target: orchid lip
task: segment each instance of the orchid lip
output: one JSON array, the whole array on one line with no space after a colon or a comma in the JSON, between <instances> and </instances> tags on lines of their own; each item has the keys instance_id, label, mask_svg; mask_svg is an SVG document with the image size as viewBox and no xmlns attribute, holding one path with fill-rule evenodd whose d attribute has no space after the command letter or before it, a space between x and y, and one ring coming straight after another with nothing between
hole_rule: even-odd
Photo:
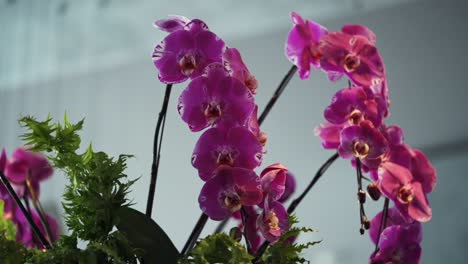
<instances>
[{"instance_id":1,"label":"orchid lip","mask_svg":"<svg viewBox=\"0 0 468 264\"><path fill-rule=\"evenodd\" d=\"M225 150L218 152L217 163L219 165L226 165L233 166L234 164L234 158L231 152L226 150Z\"/></svg>"},{"instance_id":2,"label":"orchid lip","mask_svg":"<svg viewBox=\"0 0 468 264\"><path fill-rule=\"evenodd\" d=\"M397 196L399 201L403 204L407 204L411 202L414 198L413 190L412 190L411 186L405 185L398 190Z\"/></svg>"},{"instance_id":3,"label":"orchid lip","mask_svg":"<svg viewBox=\"0 0 468 264\"><path fill-rule=\"evenodd\" d=\"M346 56L344 60L344 67L347 72L352 72L356 70L359 66L360 65L360 61L359 57L352 53L347 55Z\"/></svg>"},{"instance_id":4,"label":"orchid lip","mask_svg":"<svg viewBox=\"0 0 468 264\"><path fill-rule=\"evenodd\" d=\"M187 76L192 74L196 69L197 68L197 64L195 56L191 54L185 54L179 61L178 63L180 68L181 68L182 73Z\"/></svg>"},{"instance_id":5,"label":"orchid lip","mask_svg":"<svg viewBox=\"0 0 468 264\"><path fill-rule=\"evenodd\" d=\"M212 102L208 104L205 109L204 112L205 117L209 120L210 123L214 123L222 114L222 110L220 104L219 104L216 102Z\"/></svg>"},{"instance_id":6,"label":"orchid lip","mask_svg":"<svg viewBox=\"0 0 468 264\"><path fill-rule=\"evenodd\" d=\"M233 212L240 210L242 206L240 199L240 198L237 194L233 193L233 194L226 195L224 199L224 204Z\"/></svg>"},{"instance_id":7,"label":"orchid lip","mask_svg":"<svg viewBox=\"0 0 468 264\"><path fill-rule=\"evenodd\" d=\"M278 231L280 229L279 226L279 218L277 217L275 212L270 212L268 219L268 225L271 231Z\"/></svg>"},{"instance_id":8,"label":"orchid lip","mask_svg":"<svg viewBox=\"0 0 468 264\"><path fill-rule=\"evenodd\" d=\"M358 141L359 142L355 142L353 149L354 149L354 155L358 158L365 158L369 154L370 148L368 144L364 142Z\"/></svg>"},{"instance_id":9,"label":"orchid lip","mask_svg":"<svg viewBox=\"0 0 468 264\"><path fill-rule=\"evenodd\" d=\"M363 115L361 111L357 109L354 109L349 115L349 123L355 125L359 124L359 122L363 120Z\"/></svg>"}]
</instances>

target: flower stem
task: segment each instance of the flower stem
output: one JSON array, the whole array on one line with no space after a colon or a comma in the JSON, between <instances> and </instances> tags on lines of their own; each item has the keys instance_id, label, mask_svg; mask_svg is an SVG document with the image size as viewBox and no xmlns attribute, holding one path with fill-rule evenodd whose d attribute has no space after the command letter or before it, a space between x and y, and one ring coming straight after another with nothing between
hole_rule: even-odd
<instances>
[{"instance_id":1,"label":"flower stem","mask_svg":"<svg viewBox=\"0 0 468 264\"><path fill-rule=\"evenodd\" d=\"M172 87L172 84L168 84L166 87L164 99L162 107L158 117L154 138L153 151L153 160L151 172L151 179L150 183L148 196L147 200L146 215L150 218L152 214L153 204L156 188L156 185L159 167L161 147L164 130L167 111L170 96Z\"/></svg>"},{"instance_id":2,"label":"flower stem","mask_svg":"<svg viewBox=\"0 0 468 264\"><path fill-rule=\"evenodd\" d=\"M365 232L365 231L369 226L367 217L365 213L364 206L366 195L366 194L362 189L362 180L363 178L361 166L361 162L359 158L356 158L356 171L358 187L358 194L357 192L358 199L360 206L360 225L361 223L360 232L362 236Z\"/></svg>"},{"instance_id":3,"label":"flower stem","mask_svg":"<svg viewBox=\"0 0 468 264\"><path fill-rule=\"evenodd\" d=\"M388 216L389 202L389 198L385 198L383 209L381 224L380 223L379 231L376 242L374 253L375 254L379 251L379 247L378 246L380 239L382 233L386 226Z\"/></svg>"},{"instance_id":4,"label":"flower stem","mask_svg":"<svg viewBox=\"0 0 468 264\"><path fill-rule=\"evenodd\" d=\"M53 246L45 238L35 223L31 215L32 214L29 214L11 185L6 177L3 173L4 172L0 171L0 177L2 182L10 194L13 198L16 204L17 204L27 220L33 231L45 248L49 249Z\"/></svg>"},{"instance_id":5,"label":"flower stem","mask_svg":"<svg viewBox=\"0 0 468 264\"><path fill-rule=\"evenodd\" d=\"M335 153L322 165L316 173L313 179L312 180L300 196L294 200L292 202L288 208L287 212L289 213L287 214L291 214L301 202L304 198L326 171L333 163L339 156L339 154Z\"/></svg>"},{"instance_id":6,"label":"flower stem","mask_svg":"<svg viewBox=\"0 0 468 264\"><path fill-rule=\"evenodd\" d=\"M260 116L258 120L259 125L261 125L271 110L282 93L285 89L287 85L297 70L297 68L294 64L285 76L276 90Z\"/></svg>"},{"instance_id":7,"label":"flower stem","mask_svg":"<svg viewBox=\"0 0 468 264\"><path fill-rule=\"evenodd\" d=\"M202 213L187 241L181 253L183 255L187 254L189 250L191 250L197 240L205 225L208 219L208 217L206 214Z\"/></svg>"},{"instance_id":8,"label":"flower stem","mask_svg":"<svg viewBox=\"0 0 468 264\"><path fill-rule=\"evenodd\" d=\"M247 248L247 251L250 255L252 252L252 248L249 240L248 239L246 230L247 228L247 221L248 215L244 207L242 207L241 210L241 215L243 226L243 233Z\"/></svg>"},{"instance_id":9,"label":"flower stem","mask_svg":"<svg viewBox=\"0 0 468 264\"><path fill-rule=\"evenodd\" d=\"M339 157L339 153L335 153L321 166L310 183L299 197L292 201L287 210L288 214L290 214L294 212L297 207L308 193L327 170L334 162ZM268 247L270 243L269 241L265 241L260 247L258 250L254 260L253 263L257 263L261 258L261 257Z\"/></svg>"}]
</instances>

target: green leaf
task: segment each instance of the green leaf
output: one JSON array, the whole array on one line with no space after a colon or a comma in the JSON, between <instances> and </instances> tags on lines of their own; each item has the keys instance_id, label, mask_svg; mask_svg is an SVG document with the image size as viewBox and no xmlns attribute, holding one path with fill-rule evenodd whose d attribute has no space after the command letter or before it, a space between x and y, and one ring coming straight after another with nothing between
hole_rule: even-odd
<instances>
[{"instance_id":1,"label":"green leaf","mask_svg":"<svg viewBox=\"0 0 468 264\"><path fill-rule=\"evenodd\" d=\"M1 231L4 235L6 239L11 240L15 240L16 238L16 227L11 220L4 217L4 201L0 200L0 233Z\"/></svg>"},{"instance_id":2,"label":"green leaf","mask_svg":"<svg viewBox=\"0 0 468 264\"><path fill-rule=\"evenodd\" d=\"M134 209L122 207L124 208L119 209L117 213L119 220L116 226L119 231L126 235L126 236L133 247L142 249L144 251L141 255L145 261L145 263L176 263L180 255L177 249L162 228L155 222L144 214Z\"/></svg>"},{"instance_id":3,"label":"green leaf","mask_svg":"<svg viewBox=\"0 0 468 264\"><path fill-rule=\"evenodd\" d=\"M225 233L218 233L207 237L199 242L195 248L190 252L187 258L180 261L179 263L186 264L198 263L207 264L214 263L237 264L244 264L251 263L254 257L249 254L248 253L243 245Z\"/></svg>"}]
</instances>

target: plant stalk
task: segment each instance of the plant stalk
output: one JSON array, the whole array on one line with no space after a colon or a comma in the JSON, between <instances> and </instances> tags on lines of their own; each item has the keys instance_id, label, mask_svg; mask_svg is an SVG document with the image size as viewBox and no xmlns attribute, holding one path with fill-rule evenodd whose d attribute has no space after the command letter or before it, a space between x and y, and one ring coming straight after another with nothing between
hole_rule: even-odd
<instances>
[{"instance_id":1,"label":"plant stalk","mask_svg":"<svg viewBox=\"0 0 468 264\"><path fill-rule=\"evenodd\" d=\"M156 185L158 174L160 158L161 148L163 135L164 131L165 123L170 96L172 88L172 84L167 84L163 104L161 110L159 114L155 131L153 149L153 160L151 172L151 179L150 183L146 209L146 215L151 218L152 214L154 198L155 197Z\"/></svg>"}]
</instances>

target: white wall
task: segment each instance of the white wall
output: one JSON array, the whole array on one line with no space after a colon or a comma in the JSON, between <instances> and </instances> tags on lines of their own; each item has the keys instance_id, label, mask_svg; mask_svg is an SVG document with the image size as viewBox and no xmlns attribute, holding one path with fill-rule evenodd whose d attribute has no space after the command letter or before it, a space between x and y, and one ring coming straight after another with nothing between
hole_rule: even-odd
<instances>
[{"instance_id":1,"label":"white wall","mask_svg":"<svg viewBox=\"0 0 468 264\"><path fill-rule=\"evenodd\" d=\"M467 60L466 5L461 1L428 1L400 6L355 17L340 18L332 21L318 21L336 31L343 23L362 23L373 29L378 37L378 46L387 65L393 109L389 123L400 124L405 130L408 143L419 148L464 140L468 128L464 68ZM17 91L0 91L0 146L6 146L10 151L20 144L17 137L21 132L15 121L22 113L44 118L48 113L60 118L66 110L74 121L86 116L84 143L92 140L96 150L103 150L114 154L123 153L135 154L136 158L130 161L128 173L132 178L143 177L136 184L132 197L140 210L144 210L150 171L153 133L165 86L158 83L156 73L149 59L112 69L23 87ZM345 84L329 84L323 73L314 73L309 81L300 81L296 76L263 126L269 137L268 153L263 165L279 162L286 164L298 177L299 186L304 187L320 165L331 153L321 149L319 140L313 136L313 128L323 121L322 112L334 92ZM368 238L359 236L358 204L355 200L356 188L354 172L346 161L338 161L296 211L303 224L320 230L310 239L323 239L322 243L308 251L307 256L314 263L364 263L373 248ZM190 163L191 152L199 134L190 133L177 114L175 102L184 85L177 85L173 90L166 128L154 213L156 221L164 228L178 246L182 247L199 215L197 197L202 184ZM468 155L462 154L433 162L439 171L439 185L430 198L434 214L432 222L425 224L424 257L423 263L461 263L468 255L464 248L468 235L467 207L468 201L464 188L468 183L464 166L468 160ZM252 71L261 82L256 99L262 109L278 83L290 66L283 54L284 39L289 25L270 33L260 33L247 39L225 39L229 45L240 49ZM49 208L59 208L59 200L66 180L59 174L45 185L42 198ZM381 207L381 203L366 203L367 212L371 216ZM204 235L214 228L215 223L210 222ZM150 54L146 49L140 53ZM210 27L216 31L216 25Z\"/></svg>"}]
</instances>

